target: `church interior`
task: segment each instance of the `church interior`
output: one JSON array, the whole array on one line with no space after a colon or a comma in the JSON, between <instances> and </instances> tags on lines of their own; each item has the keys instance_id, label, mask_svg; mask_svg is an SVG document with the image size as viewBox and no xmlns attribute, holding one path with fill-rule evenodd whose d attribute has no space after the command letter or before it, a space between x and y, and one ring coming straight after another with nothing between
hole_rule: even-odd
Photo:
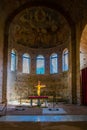
<instances>
[{"instance_id":1,"label":"church interior","mask_svg":"<svg viewBox=\"0 0 87 130\"><path fill-rule=\"evenodd\" d=\"M60 107L67 111L69 115L87 115L87 53L87 1L85 0L49 0L4 0L0 2L0 118L3 116L2 106L6 107L4 116L11 115L18 115L19 113L29 115L36 115L34 114L42 115L41 110L45 107L49 108ZM86 119L78 125L73 119L74 127L72 124L66 125L68 123L62 124L57 124L60 122L52 123L47 123L47 122L34 124L32 121L28 127L24 127L29 124L28 122L24 124L20 123L21 125L16 124L10 125L12 124L2 122L2 119L0 119L0 128L8 130L10 128L18 129L25 128L29 128L33 130L34 128L42 130L53 130L51 129L58 130L66 129L77 130L82 130L87 127L86 122L87 124L87 117L83 117ZM13 113L8 111L9 106L17 108ZM58 115L58 113L56 114L57 109L55 109L52 114L52 110L51 113L52 115ZM23 110L24 105L28 107L25 113Z\"/></svg>"}]
</instances>

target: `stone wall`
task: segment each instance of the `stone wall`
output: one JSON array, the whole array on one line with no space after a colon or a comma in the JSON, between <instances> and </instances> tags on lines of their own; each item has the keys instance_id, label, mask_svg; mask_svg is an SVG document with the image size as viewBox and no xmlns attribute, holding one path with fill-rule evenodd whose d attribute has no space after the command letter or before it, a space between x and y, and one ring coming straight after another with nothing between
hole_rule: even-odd
<instances>
[{"instance_id":1,"label":"stone wall","mask_svg":"<svg viewBox=\"0 0 87 130\"><path fill-rule=\"evenodd\" d=\"M28 48L24 46L16 45L11 44L9 47L8 58L8 76L7 83L7 97L8 101L15 100L17 100L21 98L28 98L28 96L33 95L37 95L37 91L35 87L33 87L37 85L39 79L41 82L41 83L46 85L46 88L41 89L41 95L45 95L52 96L61 97L61 101L62 100L68 101L70 96L69 79L68 72L63 72L62 69L62 53L66 46L63 43L62 45L55 48L49 49L49 52L48 49L39 49L38 51L35 49ZM43 54L41 55L45 56L46 60L45 70L46 70L44 75L37 75L36 72L36 56L39 54ZM30 55L31 59L31 67L30 74L26 74L22 73L22 55L27 52ZM54 52L58 54L58 73L56 74L50 74L50 55ZM16 72L12 72L11 69L11 50L13 49L13 45L17 52L18 60L17 68ZM68 41L66 44L68 45Z\"/></svg>"},{"instance_id":2,"label":"stone wall","mask_svg":"<svg viewBox=\"0 0 87 130\"><path fill-rule=\"evenodd\" d=\"M11 79L12 85L10 84L9 88L7 89L9 90L8 93L8 100L17 100L21 98L21 99L25 99L27 98L28 100L28 96L37 95L37 89L35 87L37 84L39 79L41 82L41 83L46 85L46 87L41 89L41 95L42 95L61 97L62 100L68 100L69 98L69 90L68 92L69 88L68 83L69 82L68 77L68 73L66 73L68 72L54 75L28 75L17 73L17 75L13 76L15 78Z\"/></svg>"}]
</instances>

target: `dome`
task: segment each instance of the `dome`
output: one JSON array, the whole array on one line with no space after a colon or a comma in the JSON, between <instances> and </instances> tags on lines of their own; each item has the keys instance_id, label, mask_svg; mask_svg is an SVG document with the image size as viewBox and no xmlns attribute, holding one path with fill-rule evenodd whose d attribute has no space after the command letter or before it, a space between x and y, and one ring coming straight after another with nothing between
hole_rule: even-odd
<instances>
[{"instance_id":1,"label":"dome","mask_svg":"<svg viewBox=\"0 0 87 130\"><path fill-rule=\"evenodd\" d=\"M45 7L31 7L29 8L23 9L21 12L16 15L11 24L10 29L10 36L9 34L10 40L11 42L15 42L15 44L20 44L24 46L26 46L30 48L50 48L58 46L58 45L63 43L69 39L70 37L70 33L69 26L67 22L63 16L58 12L55 10Z\"/></svg>"}]
</instances>

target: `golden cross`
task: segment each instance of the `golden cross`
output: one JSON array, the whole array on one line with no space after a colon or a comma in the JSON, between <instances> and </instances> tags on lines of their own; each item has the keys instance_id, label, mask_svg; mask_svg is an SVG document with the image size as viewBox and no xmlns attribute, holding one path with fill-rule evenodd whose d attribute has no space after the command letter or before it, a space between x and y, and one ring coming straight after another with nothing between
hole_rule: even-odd
<instances>
[{"instance_id":1,"label":"golden cross","mask_svg":"<svg viewBox=\"0 0 87 130\"><path fill-rule=\"evenodd\" d=\"M38 81L38 85L34 87L37 87L37 95L40 96L40 89L46 87L45 85L41 85L41 83L42 82Z\"/></svg>"}]
</instances>

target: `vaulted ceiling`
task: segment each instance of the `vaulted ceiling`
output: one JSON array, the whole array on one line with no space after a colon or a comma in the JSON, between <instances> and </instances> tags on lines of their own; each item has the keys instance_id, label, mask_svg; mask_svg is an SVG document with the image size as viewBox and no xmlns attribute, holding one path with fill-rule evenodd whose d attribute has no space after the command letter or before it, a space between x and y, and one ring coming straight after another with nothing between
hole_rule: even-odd
<instances>
[{"instance_id":1,"label":"vaulted ceiling","mask_svg":"<svg viewBox=\"0 0 87 130\"><path fill-rule=\"evenodd\" d=\"M14 19L11 24L10 31L10 37L11 41L13 40L16 44L20 44L26 46L30 48L50 48L55 47L59 45L61 45L67 41L69 42L70 36L70 31L69 26L67 22L64 17L59 12L55 11L52 9L45 7L44 7L38 6L40 7L35 7L27 8L20 12Z\"/></svg>"},{"instance_id":2,"label":"vaulted ceiling","mask_svg":"<svg viewBox=\"0 0 87 130\"><path fill-rule=\"evenodd\" d=\"M68 25L72 26L72 23L74 23L79 27L82 34L80 38L81 62L83 65L83 59L86 59L87 55L87 26L83 26L87 23L87 0L46 0L2 0L4 1L0 1L0 28L4 27L6 20L10 21L10 19L13 19L12 24L16 23L16 28L15 30L12 25L11 27L14 31L14 35L16 35L17 33L17 29L21 28L22 32L21 31L22 35L21 39L17 39L16 37L17 42L20 43L20 40L24 38L25 33L27 34L26 36L25 44L26 46L29 42L30 47L36 47L36 48L41 45L37 44L34 43L43 43L45 42L46 43L42 45L43 48L57 46L56 42L61 43L62 43L62 39L67 38L68 38L69 34L69 28L68 29L65 27L69 27ZM27 14L27 17L24 15L31 12L32 9L33 11L33 12L31 20L32 24L30 25L30 21ZM37 9L34 7L39 7L42 6L47 7L40 10L39 8ZM50 44L50 43L56 36L57 34L57 36L56 40L53 40L54 42ZM30 26L30 28L31 29L27 31L27 26ZM31 35L31 39L30 40L27 36L30 35ZM29 9L25 10L24 11L25 7L29 7ZM49 18L47 15L49 11L50 13ZM37 35L37 37L33 36L35 35L34 33L38 34ZM53 17L52 12L53 11L55 15ZM46 23L47 20L51 22L50 23ZM37 25L37 20L40 23L38 24ZM31 10L29 10L31 6L32 7ZM21 20L21 26L19 23ZM0 35L2 33L4 33L0 31ZM32 22L34 19L35 23ZM26 21L27 23L25 27L25 25ZM59 35L59 34L63 34L64 35ZM66 36L67 34L67 37L63 37ZM20 33L18 34L19 36L20 34ZM44 35L44 37L41 36ZM55 22L58 21L57 23ZM61 28L62 25L62 30ZM1 35L0 37L2 38ZM56 12L57 10L57 14ZM16 17L14 16L18 16ZM22 16L22 20L21 18ZM17 18L15 19L13 18ZM68 24L66 23L68 22ZM21 27L22 25L22 29ZM25 32L24 30L25 28ZM54 37L52 36L54 35ZM39 10L41 11L38 11ZM61 19L63 20L60 20ZM61 32L63 33L60 33Z\"/></svg>"}]
</instances>

